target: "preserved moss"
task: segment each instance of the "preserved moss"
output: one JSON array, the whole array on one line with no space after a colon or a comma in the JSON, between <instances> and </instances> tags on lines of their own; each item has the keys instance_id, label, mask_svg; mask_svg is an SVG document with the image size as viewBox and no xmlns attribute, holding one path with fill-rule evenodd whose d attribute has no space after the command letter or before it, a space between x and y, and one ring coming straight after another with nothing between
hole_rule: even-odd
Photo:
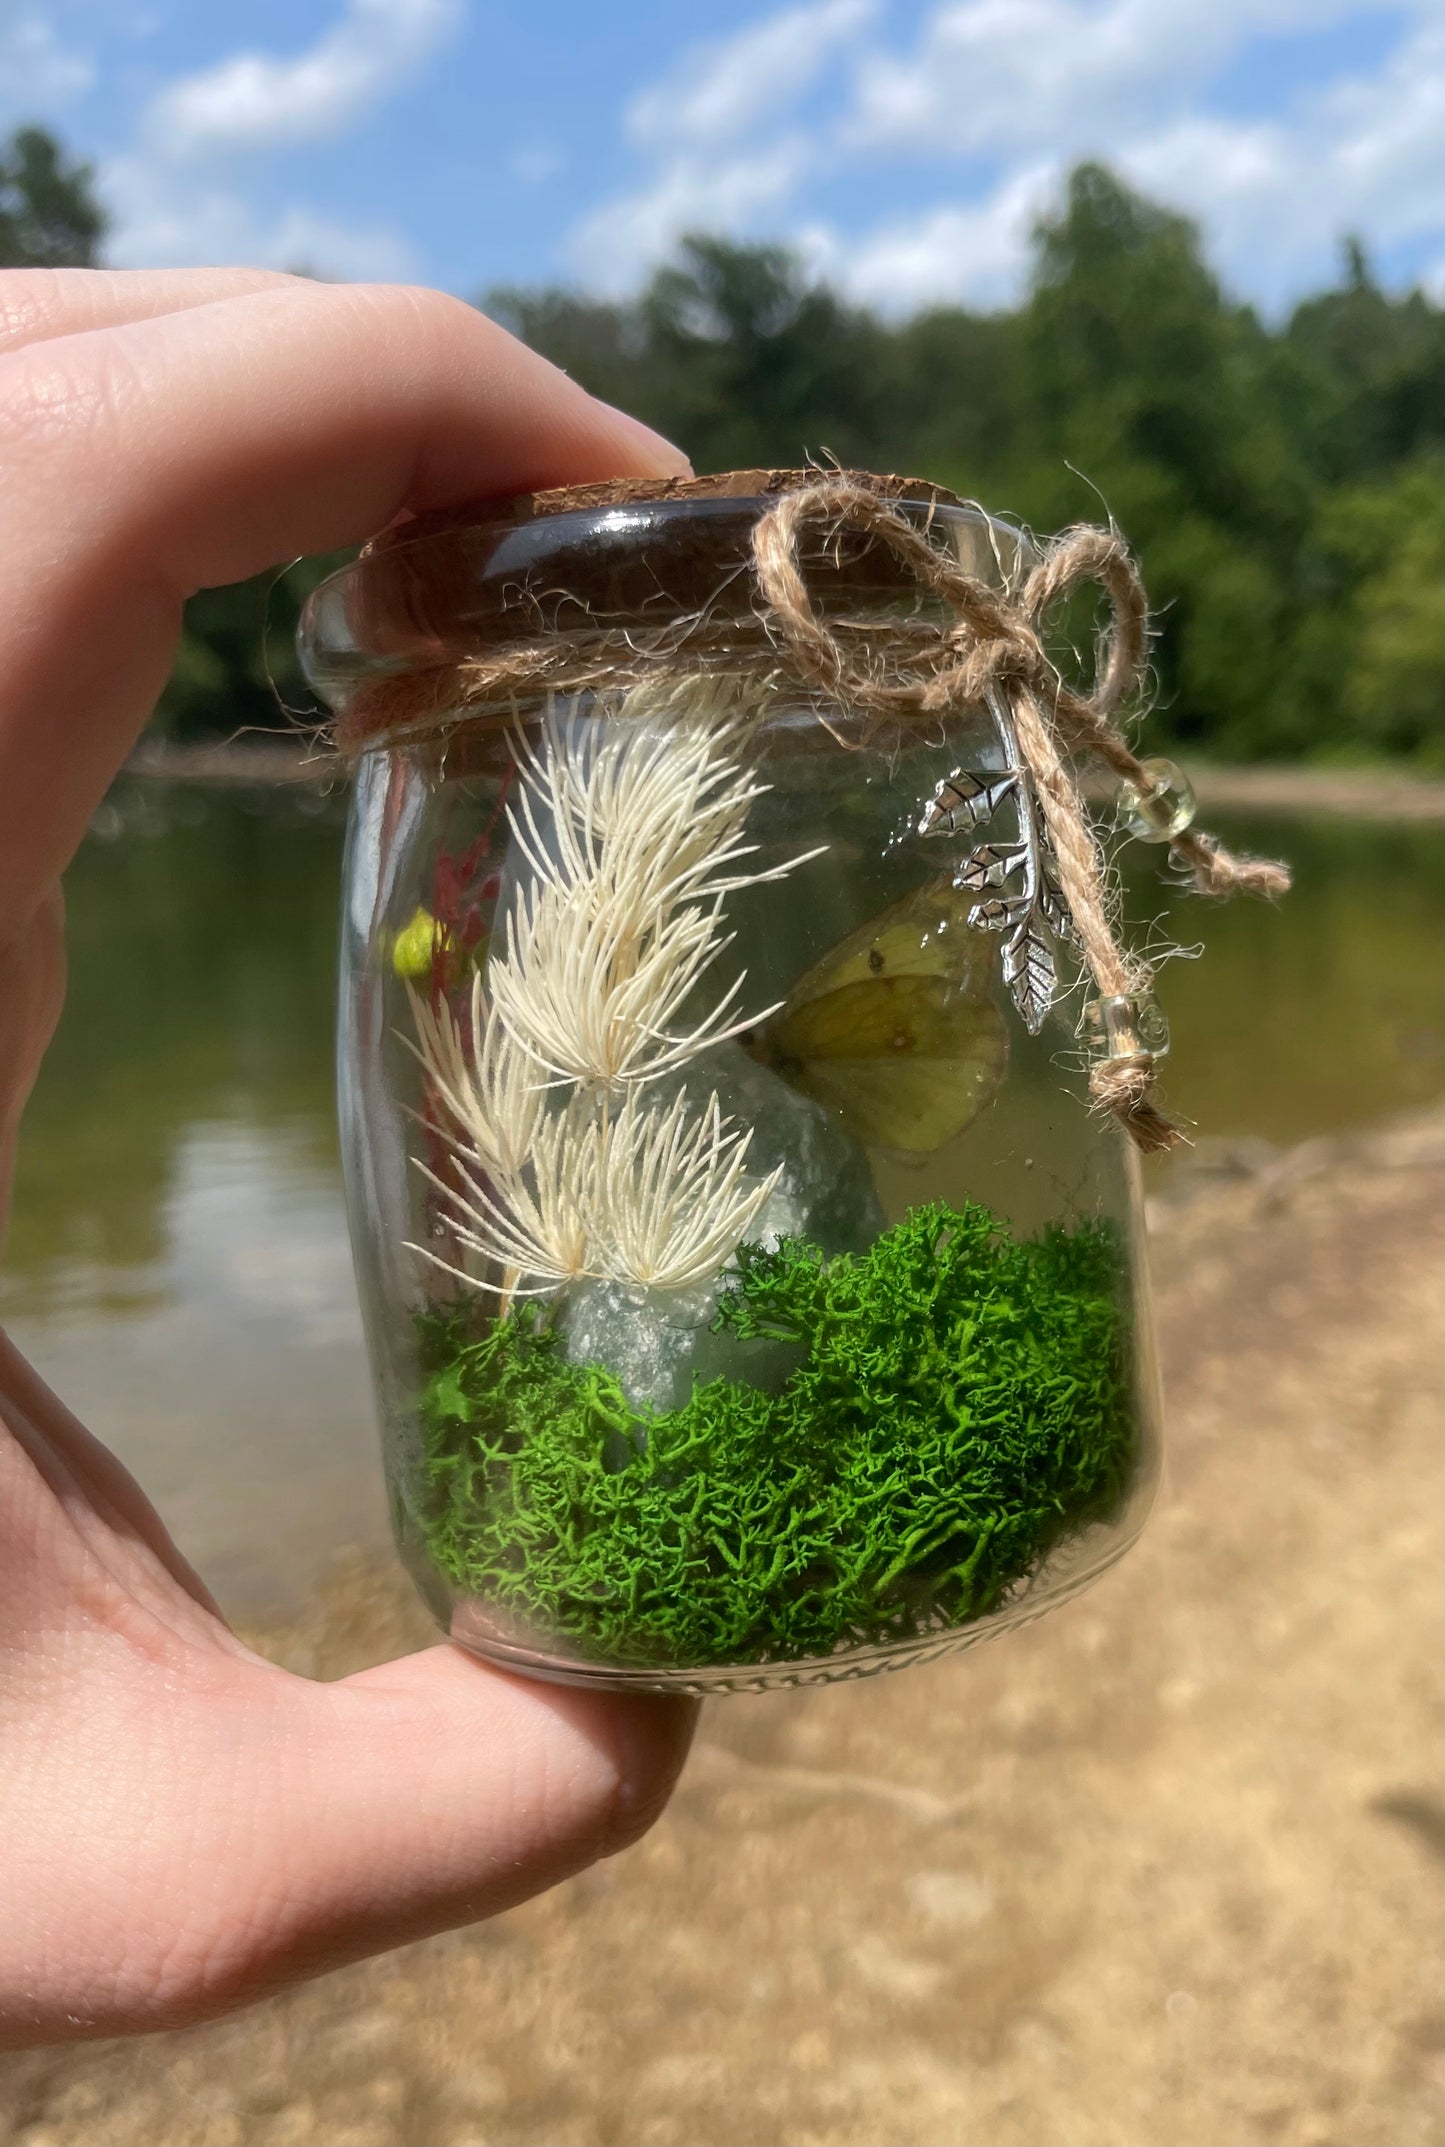
<instances>
[{"instance_id":1,"label":"preserved moss","mask_svg":"<svg viewBox=\"0 0 1445 2147\"><path fill-rule=\"evenodd\" d=\"M1064 1535L1109 1515L1128 1489L1135 1437L1120 1247L1111 1226L1097 1222L1018 1241L982 1205L918 1207L861 1253L830 1257L802 1240L741 1248L713 1325L736 1336L788 1339L806 1354L778 1393L722 1377L697 1386L680 1409L634 1409L606 1364L569 1364L543 1312L525 1305L474 1339L474 1315L458 1306L422 1317L427 1499L417 1519L436 1564L461 1590L479 1595L504 1636L548 1650L563 1642L597 1663L655 1668L810 1659L957 1626L996 1610Z\"/></svg>"}]
</instances>

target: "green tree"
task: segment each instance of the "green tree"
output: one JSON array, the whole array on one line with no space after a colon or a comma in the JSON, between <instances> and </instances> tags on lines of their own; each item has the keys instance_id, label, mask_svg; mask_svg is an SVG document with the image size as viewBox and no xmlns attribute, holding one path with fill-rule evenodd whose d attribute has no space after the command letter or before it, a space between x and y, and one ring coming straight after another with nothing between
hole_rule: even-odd
<instances>
[{"instance_id":1,"label":"green tree","mask_svg":"<svg viewBox=\"0 0 1445 2147\"><path fill-rule=\"evenodd\" d=\"M1249 533L1278 534L1299 527L1305 492L1285 431L1261 394L1269 341L1252 312L1228 302L1201 257L1197 230L1189 220L1144 201L1099 165L1085 164L1071 175L1062 213L1037 227L1033 288L1019 323L1017 390L1033 455L1053 465L1056 487L1067 481L1066 457L1099 481L1140 471L1146 499L1161 473L1194 513Z\"/></svg>"},{"instance_id":2,"label":"green tree","mask_svg":"<svg viewBox=\"0 0 1445 2147\"><path fill-rule=\"evenodd\" d=\"M19 127L0 149L0 268L50 268L94 265L107 219L93 189L93 169L89 164L68 162L55 138L39 127Z\"/></svg>"},{"instance_id":3,"label":"green tree","mask_svg":"<svg viewBox=\"0 0 1445 2147\"><path fill-rule=\"evenodd\" d=\"M242 582L197 592L186 604L183 628L172 671L153 720L154 731L178 739L290 730L298 720L308 726L322 716L300 675L295 652L295 634L304 598L328 570L346 555L328 559L301 561Z\"/></svg>"},{"instance_id":4,"label":"green tree","mask_svg":"<svg viewBox=\"0 0 1445 2147\"><path fill-rule=\"evenodd\" d=\"M533 291L504 285L487 292L480 305L494 319L601 399L625 406L650 423L661 424L661 403L667 399L668 384L649 347L646 331L635 305L620 305L555 288Z\"/></svg>"},{"instance_id":5,"label":"green tree","mask_svg":"<svg viewBox=\"0 0 1445 2147\"><path fill-rule=\"evenodd\" d=\"M1004 511L1025 511L1014 489L1020 464L1022 415L1014 391L1019 318L1016 314L975 315L958 308L938 308L903 322L894 332L882 369L886 400L883 428L884 462L890 470L933 478L967 495L986 495Z\"/></svg>"},{"instance_id":6,"label":"green tree","mask_svg":"<svg viewBox=\"0 0 1445 2147\"><path fill-rule=\"evenodd\" d=\"M888 370L892 339L882 325L807 279L795 258L779 247L741 247L720 239L694 235L683 241L676 261L657 272L638 302L614 307L551 290L534 296L508 289L488 295L487 309L589 388L686 443L698 469L795 465L830 454L847 463L875 460L886 432L890 405Z\"/></svg>"},{"instance_id":7,"label":"green tree","mask_svg":"<svg viewBox=\"0 0 1445 2147\"><path fill-rule=\"evenodd\" d=\"M1335 491L1323 501L1314 544L1333 585L1334 601L1320 604L1310 617L1306 650L1319 672L1327 669L1339 709L1341 741L1409 758L1432 770L1445 765L1445 626L1440 595L1445 583L1445 526L1441 513L1442 472L1439 454L1428 451L1384 474Z\"/></svg>"},{"instance_id":8,"label":"green tree","mask_svg":"<svg viewBox=\"0 0 1445 2147\"><path fill-rule=\"evenodd\" d=\"M874 460L886 421L887 334L871 316L845 306L831 291L808 282L795 259L778 247L745 248L695 235L684 242L678 263L658 271L644 297L641 312L649 347L673 384L677 428L696 441L707 464L714 467L791 466L822 454L849 463Z\"/></svg>"},{"instance_id":9,"label":"green tree","mask_svg":"<svg viewBox=\"0 0 1445 2147\"><path fill-rule=\"evenodd\" d=\"M1019 317L1013 380L1017 495L1028 518L1045 529L1107 506L1144 560L1156 613L1159 708L1154 735L1229 754L1294 748L1283 713L1261 690L1292 627L1290 564L1309 519L1309 481L1295 444L1266 393L1270 340L1253 313L1229 301L1201 257L1197 231L1188 220L1142 199L1097 164L1074 172L1061 212L1037 229L1034 287Z\"/></svg>"},{"instance_id":10,"label":"green tree","mask_svg":"<svg viewBox=\"0 0 1445 2147\"><path fill-rule=\"evenodd\" d=\"M1223 758L1394 753L1438 765L1442 666L1440 473L1445 417L1437 386L1445 351L1445 315L1428 297L1382 290L1360 244L1346 245L1341 280L1273 328L1219 286L1191 223L1089 162L1073 171L1060 208L1037 227L1031 284L1018 307L988 315L942 307L894 325L845 302L784 249L692 235L635 299L614 303L563 289L494 291L487 309L590 389L680 440L700 470L827 460L930 477L1045 530L1111 512L1141 556L1156 611L1158 700L1150 735ZM195 597L157 721L179 736L284 726L302 693L290 652L297 609L323 563L303 562L278 575ZM88 167L69 162L51 136L29 127L0 147L0 265L48 266L93 261L105 228ZM1090 620L1071 621L1083 646Z\"/></svg>"},{"instance_id":11,"label":"green tree","mask_svg":"<svg viewBox=\"0 0 1445 2147\"><path fill-rule=\"evenodd\" d=\"M1278 344L1278 391L1281 405L1313 469L1340 481L1367 476L1410 458L1423 444L1445 444L1445 403L1439 388L1445 365L1445 313L1417 290L1394 300L1377 285L1361 242L1352 239L1345 246L1342 286L1297 306Z\"/></svg>"}]
</instances>

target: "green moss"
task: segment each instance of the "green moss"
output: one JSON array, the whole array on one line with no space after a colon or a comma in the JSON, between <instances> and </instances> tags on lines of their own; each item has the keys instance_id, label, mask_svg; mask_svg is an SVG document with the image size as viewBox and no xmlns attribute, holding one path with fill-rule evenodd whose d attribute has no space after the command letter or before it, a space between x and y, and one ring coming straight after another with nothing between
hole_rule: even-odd
<instances>
[{"instance_id":1,"label":"green moss","mask_svg":"<svg viewBox=\"0 0 1445 2147\"><path fill-rule=\"evenodd\" d=\"M778 1394L716 1378L674 1412L635 1411L605 1365L569 1365L540 1314L525 1307L474 1341L464 1311L428 1314L423 1324L426 1485L418 1520L435 1564L461 1590L481 1596L503 1631L601 1662L686 1666L802 1659L957 1625L992 1611L1062 1535L1110 1512L1128 1486L1135 1441L1117 1239L1106 1224L1016 1242L983 1206L917 1208L862 1254L827 1257L804 1241L743 1247L714 1324L737 1335L792 1338L807 1357Z\"/></svg>"}]
</instances>

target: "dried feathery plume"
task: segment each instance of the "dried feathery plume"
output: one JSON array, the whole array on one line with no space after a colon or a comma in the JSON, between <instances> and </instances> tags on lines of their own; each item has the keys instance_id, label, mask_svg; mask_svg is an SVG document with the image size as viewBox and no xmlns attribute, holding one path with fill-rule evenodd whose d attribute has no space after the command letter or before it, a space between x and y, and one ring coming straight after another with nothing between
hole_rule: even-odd
<instances>
[{"instance_id":1,"label":"dried feathery plume","mask_svg":"<svg viewBox=\"0 0 1445 2147\"><path fill-rule=\"evenodd\" d=\"M474 976L470 998L470 1060L460 1027L444 999L433 1008L409 983L407 987L418 1043L410 1046L422 1064L440 1101L471 1142L471 1152L494 1180L514 1177L527 1162L545 1111L546 1088L503 1024L487 1016L481 973Z\"/></svg>"},{"instance_id":2,"label":"dried feathery plume","mask_svg":"<svg viewBox=\"0 0 1445 2147\"><path fill-rule=\"evenodd\" d=\"M599 723L549 709L538 749L517 749L524 782L511 822L518 848L534 876L508 914L503 952L490 964L489 979L498 1015L524 1050L554 1079L619 1089L632 1080L657 1078L764 1019L774 1008L739 1017L736 1004L747 973L739 973L706 1013L677 1034L671 1028L695 990L732 941L722 922L723 898L737 889L782 878L817 850L761 871L727 870L757 850L740 839L750 806L763 791L737 758L747 728L732 681L696 681L685 700L672 689L634 688L619 709Z\"/></svg>"},{"instance_id":3,"label":"dried feathery plume","mask_svg":"<svg viewBox=\"0 0 1445 2147\"><path fill-rule=\"evenodd\" d=\"M750 806L763 791L744 766L747 720L728 681L693 681L684 694L676 686L636 688L601 723L548 709L538 747L517 749L525 784L510 825L533 884L517 889L506 917L503 948L488 964L489 1004L479 975L472 984L468 1039L446 1004L434 1008L412 992L417 1054L453 1130L441 1134L459 1169L451 1185L421 1163L458 1242L502 1273L501 1282L482 1280L419 1246L432 1264L502 1298L545 1294L584 1278L677 1290L709 1279L730 1256L775 1189L781 1170L750 1184L744 1173L752 1135L731 1126L714 1092L696 1117L682 1089L668 1105L644 1101L643 1087L763 1017L733 1020L742 974L681 1034L670 1026L733 936L723 929L722 902L735 889L781 878L805 857L760 872L735 869L757 849L740 841ZM548 1100L562 1084L572 1089L565 1104Z\"/></svg>"},{"instance_id":4,"label":"dried feathery plume","mask_svg":"<svg viewBox=\"0 0 1445 2147\"><path fill-rule=\"evenodd\" d=\"M781 1167L749 1187L743 1175L753 1130L733 1130L713 1092L700 1118L689 1118L687 1092L679 1092L670 1106L641 1104L633 1087L615 1112L603 1100L597 1120L596 1172L591 1185L592 1221L604 1270L612 1277L659 1288L682 1288L708 1280L730 1256L771 1195L781 1176Z\"/></svg>"},{"instance_id":5,"label":"dried feathery plume","mask_svg":"<svg viewBox=\"0 0 1445 2147\"><path fill-rule=\"evenodd\" d=\"M458 1180L450 1184L419 1160L416 1166L440 1197L449 1227L460 1242L502 1268L503 1284L481 1283L424 1246L414 1247L436 1267L506 1296L539 1294L590 1274L592 1235L589 1227L591 1158L586 1139L578 1141L575 1105L549 1114L535 1068L493 1016L485 1017L480 975L474 981L470 1008L473 1054L469 1064L461 1029L444 1002L434 1009L408 986L418 1040L413 1048L457 1133L437 1128L459 1169ZM522 1286L521 1276L534 1277L534 1285Z\"/></svg>"},{"instance_id":6,"label":"dried feathery plume","mask_svg":"<svg viewBox=\"0 0 1445 2147\"><path fill-rule=\"evenodd\" d=\"M459 1134L441 1133L461 1169L459 1182L448 1183L423 1163L416 1166L438 1194L456 1239L504 1271L502 1283L480 1282L425 1247L416 1247L434 1266L506 1297L545 1294L570 1281L592 1278L677 1290L708 1279L734 1249L779 1182L780 1170L750 1185L743 1175L752 1132L732 1128L713 1093L700 1118L689 1119L685 1090L667 1106L643 1104L634 1085L618 1107L579 1090L561 1110L534 1112L531 1100L541 1095L528 1063L496 1021L482 1022L479 978L471 996L476 1068L468 1065L461 1030L445 1006L433 1010L412 990L418 1056ZM530 1127L519 1147L519 1128Z\"/></svg>"}]
</instances>

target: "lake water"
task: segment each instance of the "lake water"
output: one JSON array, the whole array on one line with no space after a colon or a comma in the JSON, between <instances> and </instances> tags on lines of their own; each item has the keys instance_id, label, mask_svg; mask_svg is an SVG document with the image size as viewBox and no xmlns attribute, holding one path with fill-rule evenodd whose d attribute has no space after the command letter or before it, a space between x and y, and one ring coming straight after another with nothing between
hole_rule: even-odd
<instances>
[{"instance_id":1,"label":"lake water","mask_svg":"<svg viewBox=\"0 0 1445 2147\"><path fill-rule=\"evenodd\" d=\"M385 1537L368 1379L351 1283L332 1109L334 957L344 799L303 790L252 791L125 782L106 804L68 879L72 987L63 1022L26 1117L0 1314L42 1373L137 1475L228 1608L251 1612L298 1598L336 1548ZM1209 1136L1288 1143L1434 1102L1442 1088L1441 888L1445 835L1439 825L1252 818L1220 827L1226 837L1292 859L1297 889L1278 910L1243 901L1211 908L1167 890L1136 851L1129 905L1139 931L1208 948L1205 960L1170 962L1159 982L1174 1031L1167 1100Z\"/></svg>"}]
</instances>

